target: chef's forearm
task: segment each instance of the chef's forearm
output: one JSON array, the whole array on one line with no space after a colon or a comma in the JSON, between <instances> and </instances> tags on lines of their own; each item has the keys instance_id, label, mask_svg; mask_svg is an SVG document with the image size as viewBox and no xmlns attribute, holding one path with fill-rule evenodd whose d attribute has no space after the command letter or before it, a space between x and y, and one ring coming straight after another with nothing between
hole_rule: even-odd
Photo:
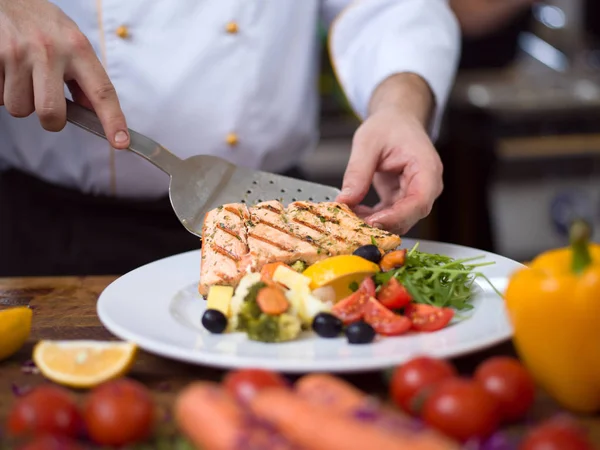
<instances>
[{"instance_id":1,"label":"chef's forearm","mask_svg":"<svg viewBox=\"0 0 600 450\"><path fill-rule=\"evenodd\" d=\"M400 109L405 113L413 116L419 120L425 128L429 127L435 104L434 97L428 84L421 76L411 73L401 73L390 76L378 85L370 99L369 108L369 114L373 114L382 109L389 108L396 108Z\"/></svg>"}]
</instances>

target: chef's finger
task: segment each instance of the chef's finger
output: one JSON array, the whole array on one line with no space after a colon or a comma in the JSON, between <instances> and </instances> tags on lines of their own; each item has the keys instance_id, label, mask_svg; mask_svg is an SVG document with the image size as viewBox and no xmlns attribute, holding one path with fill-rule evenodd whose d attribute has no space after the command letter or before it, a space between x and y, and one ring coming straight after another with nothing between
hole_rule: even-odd
<instances>
[{"instance_id":1,"label":"chef's finger","mask_svg":"<svg viewBox=\"0 0 600 450\"><path fill-rule=\"evenodd\" d=\"M388 206L391 206L379 201L375 206L358 205L352 208L353 212L360 217L367 217L373 214L382 210Z\"/></svg>"},{"instance_id":2,"label":"chef's finger","mask_svg":"<svg viewBox=\"0 0 600 450\"><path fill-rule=\"evenodd\" d=\"M93 111L93 106L90 101L75 80L71 80L66 82L68 88L72 96L73 101Z\"/></svg>"},{"instance_id":3,"label":"chef's finger","mask_svg":"<svg viewBox=\"0 0 600 450\"><path fill-rule=\"evenodd\" d=\"M390 207L376 213L366 218L366 221L373 226L401 233L406 233L416 222L430 214L434 202L442 190L442 181L435 171L423 171L413 174L407 173L402 176L407 177L406 184L406 195L394 202Z\"/></svg>"},{"instance_id":4,"label":"chef's finger","mask_svg":"<svg viewBox=\"0 0 600 450\"><path fill-rule=\"evenodd\" d=\"M32 74L31 70L27 65L8 62L5 67L4 96L4 105L6 109L12 116L22 118L29 116L34 110L34 104L32 78Z\"/></svg>"},{"instance_id":5,"label":"chef's finger","mask_svg":"<svg viewBox=\"0 0 600 450\"><path fill-rule=\"evenodd\" d=\"M377 212L374 208L374 207L363 205L358 205L352 208L352 209L355 214L360 217L363 218L367 217Z\"/></svg>"},{"instance_id":6,"label":"chef's finger","mask_svg":"<svg viewBox=\"0 0 600 450\"><path fill-rule=\"evenodd\" d=\"M373 186L380 200L378 205L380 210L387 206L391 206L395 200L399 198L400 189L399 176L395 173L385 173L379 172L375 174L373 181Z\"/></svg>"},{"instance_id":7,"label":"chef's finger","mask_svg":"<svg viewBox=\"0 0 600 450\"><path fill-rule=\"evenodd\" d=\"M66 124L66 104L64 94L64 85L63 81L64 67L61 63L53 64L46 64L42 63L34 66L33 71L33 83L35 110L43 128L49 131L59 131L63 129Z\"/></svg>"},{"instance_id":8,"label":"chef's finger","mask_svg":"<svg viewBox=\"0 0 600 450\"><path fill-rule=\"evenodd\" d=\"M366 218L365 221L375 227L383 229L400 234L404 234L421 219L429 214L432 204L428 200L415 196L408 196L398 201L393 205Z\"/></svg>"},{"instance_id":9,"label":"chef's finger","mask_svg":"<svg viewBox=\"0 0 600 450\"><path fill-rule=\"evenodd\" d=\"M374 173L377 167L380 151L355 135L352 152L344 175L341 193L337 197L336 201L353 206L358 205L364 198L368 192L373 180Z\"/></svg>"},{"instance_id":10,"label":"chef's finger","mask_svg":"<svg viewBox=\"0 0 600 450\"><path fill-rule=\"evenodd\" d=\"M119 149L124 149L129 146L130 140L125 117L121 109L116 91L104 69L92 51L90 45L90 51L85 53L82 58L73 60L74 78L91 103L95 111L103 126L106 136L113 147Z\"/></svg>"}]
</instances>

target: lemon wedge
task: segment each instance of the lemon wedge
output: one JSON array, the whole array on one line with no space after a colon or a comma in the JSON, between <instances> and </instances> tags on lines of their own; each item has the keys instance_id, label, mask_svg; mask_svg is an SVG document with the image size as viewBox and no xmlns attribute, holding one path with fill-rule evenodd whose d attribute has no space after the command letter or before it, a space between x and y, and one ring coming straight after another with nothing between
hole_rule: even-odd
<instances>
[{"instance_id":1,"label":"lemon wedge","mask_svg":"<svg viewBox=\"0 0 600 450\"><path fill-rule=\"evenodd\" d=\"M30 335L32 318L32 310L28 307L14 307L0 311L0 362L14 354L24 345Z\"/></svg>"},{"instance_id":2,"label":"lemon wedge","mask_svg":"<svg viewBox=\"0 0 600 450\"><path fill-rule=\"evenodd\" d=\"M33 360L40 371L46 378L56 383L75 388L90 388L109 380L125 375L129 370L134 362L137 349L135 344L126 342L78 340L70 341L41 341L34 347Z\"/></svg>"},{"instance_id":3,"label":"lemon wedge","mask_svg":"<svg viewBox=\"0 0 600 450\"><path fill-rule=\"evenodd\" d=\"M310 286L312 290L327 286L331 286L335 291L336 301L343 299L352 293L351 285L355 284L359 284L367 277L379 272L380 268L377 264L355 255L339 255L318 262L308 267L302 274L311 279Z\"/></svg>"}]
</instances>

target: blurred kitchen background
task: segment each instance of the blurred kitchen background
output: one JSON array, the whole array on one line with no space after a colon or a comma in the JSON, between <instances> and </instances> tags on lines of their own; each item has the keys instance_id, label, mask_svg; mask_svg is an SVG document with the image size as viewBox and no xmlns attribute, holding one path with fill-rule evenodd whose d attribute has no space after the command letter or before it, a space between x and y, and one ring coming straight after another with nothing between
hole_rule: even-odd
<instances>
[{"instance_id":1,"label":"blurred kitchen background","mask_svg":"<svg viewBox=\"0 0 600 450\"><path fill-rule=\"evenodd\" d=\"M555 0L535 3L519 12L498 30L482 36L465 37L460 71L449 102L443 130L437 146L445 166L445 190L430 216L411 231L410 236L445 241L493 251L515 259L527 260L541 251L567 242L566 230L571 217L584 216L595 225L595 240L600 238L600 3L596 0ZM315 153L305 161L304 167L309 177L320 182L339 185L348 159L351 139L358 123L348 107L331 69L327 52L324 47L321 83L322 101L321 144ZM378 197L371 192L368 202L375 203Z\"/></svg>"}]
</instances>

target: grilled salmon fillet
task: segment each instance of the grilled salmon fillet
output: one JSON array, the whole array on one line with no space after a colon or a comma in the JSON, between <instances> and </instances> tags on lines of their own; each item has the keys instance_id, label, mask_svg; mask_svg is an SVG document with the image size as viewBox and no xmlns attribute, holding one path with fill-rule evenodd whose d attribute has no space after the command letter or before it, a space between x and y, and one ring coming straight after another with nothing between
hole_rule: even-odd
<instances>
[{"instance_id":1,"label":"grilled salmon fillet","mask_svg":"<svg viewBox=\"0 0 600 450\"><path fill-rule=\"evenodd\" d=\"M348 206L335 202L316 203L301 201L293 202L286 209L279 201L266 201L249 208L243 203L227 204L207 212L202 233L202 258L199 291L205 297L211 285L228 285L235 286L246 273L259 271L265 264L279 261L289 264L301 260L310 265L327 257L351 253L358 247L374 243L383 250L392 250L400 245L401 237L369 226L351 211Z\"/></svg>"}]
</instances>

